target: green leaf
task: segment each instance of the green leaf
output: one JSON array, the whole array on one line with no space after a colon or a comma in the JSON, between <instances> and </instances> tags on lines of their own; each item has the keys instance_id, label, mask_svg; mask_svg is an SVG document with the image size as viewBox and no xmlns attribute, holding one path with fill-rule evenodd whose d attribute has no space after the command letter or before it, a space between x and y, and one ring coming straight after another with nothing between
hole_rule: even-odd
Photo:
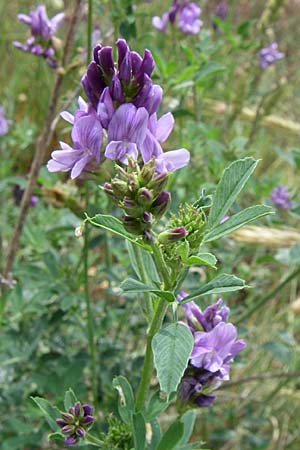
<instances>
[{"instance_id":1,"label":"green leaf","mask_svg":"<svg viewBox=\"0 0 300 450\"><path fill-rule=\"evenodd\" d=\"M66 391L64 399L64 406L66 411L68 411L71 406L75 406L73 405L78 401L75 394L71 388L70 388Z\"/></svg>"},{"instance_id":2,"label":"green leaf","mask_svg":"<svg viewBox=\"0 0 300 450\"><path fill-rule=\"evenodd\" d=\"M156 448L156 450L175 450L180 441L181 440L184 433L184 427L183 423L177 420L172 424L170 426L167 430L163 435L161 439Z\"/></svg>"},{"instance_id":3,"label":"green leaf","mask_svg":"<svg viewBox=\"0 0 300 450\"><path fill-rule=\"evenodd\" d=\"M113 387L118 391L119 397L119 402L118 407L119 413L121 417L124 422L130 424L131 422L132 415L135 409L133 392L131 386L125 377L119 376L113 379Z\"/></svg>"},{"instance_id":4,"label":"green leaf","mask_svg":"<svg viewBox=\"0 0 300 450\"><path fill-rule=\"evenodd\" d=\"M51 440L62 441L64 439L64 435L60 432L54 432L56 433L52 433L48 435L48 439Z\"/></svg>"},{"instance_id":5,"label":"green leaf","mask_svg":"<svg viewBox=\"0 0 300 450\"><path fill-rule=\"evenodd\" d=\"M138 251L141 252L141 258L142 258L147 271L147 278L153 282L159 282L159 278L155 265L151 256L148 252L143 249L138 248ZM136 274L139 278L141 281L142 277L140 269L139 264L136 258L132 243L128 241L126 241L126 245L129 255L132 266Z\"/></svg>"},{"instance_id":6,"label":"green leaf","mask_svg":"<svg viewBox=\"0 0 300 450\"><path fill-rule=\"evenodd\" d=\"M137 450L145 450L146 438L146 427L144 418L142 414L140 413L135 413L137 414L133 414L132 419L133 431L134 449Z\"/></svg>"},{"instance_id":7,"label":"green leaf","mask_svg":"<svg viewBox=\"0 0 300 450\"><path fill-rule=\"evenodd\" d=\"M216 264L217 260L215 256L213 254L209 253L199 253L196 255L187 256L189 255L189 245L188 241L185 241L178 247L177 252L178 254L181 258L183 263L188 266L194 265L196 264L209 266L213 268L216 268Z\"/></svg>"},{"instance_id":8,"label":"green leaf","mask_svg":"<svg viewBox=\"0 0 300 450\"><path fill-rule=\"evenodd\" d=\"M195 298L199 296L214 294L218 294L227 292L231 292L242 289L246 286L245 281L233 275L228 274L224 273L219 275L212 280L208 283L203 285L197 290L193 292L187 297L185 297L183 301L179 302L182 304L186 303Z\"/></svg>"},{"instance_id":9,"label":"green leaf","mask_svg":"<svg viewBox=\"0 0 300 450\"><path fill-rule=\"evenodd\" d=\"M224 223L220 224L220 223L210 230L204 235L204 242L210 242L219 238L234 231L248 223L259 218L272 213L273 211L270 206L262 205L256 205L245 209L234 215L228 218Z\"/></svg>"},{"instance_id":10,"label":"green leaf","mask_svg":"<svg viewBox=\"0 0 300 450\"><path fill-rule=\"evenodd\" d=\"M56 432L59 428L57 424L56 423L56 419L61 417L59 416L61 416L59 409L55 407L50 404L46 399L38 397L30 397L39 408L40 410L43 414L47 422L53 431Z\"/></svg>"},{"instance_id":11,"label":"green leaf","mask_svg":"<svg viewBox=\"0 0 300 450\"><path fill-rule=\"evenodd\" d=\"M150 292L156 295L161 298L165 299L169 302L174 302L176 299L175 295L172 292L168 291L162 291L153 286L147 285L137 280L131 278L127 278L129 279L124 280L120 287L125 293L137 293Z\"/></svg>"},{"instance_id":12,"label":"green leaf","mask_svg":"<svg viewBox=\"0 0 300 450\"><path fill-rule=\"evenodd\" d=\"M157 419L154 419L149 422L147 422L146 427L147 427L147 431L149 430L150 443L149 443L147 438L147 441L148 446L147 449L150 450L155 450L161 438L161 430L160 425Z\"/></svg>"},{"instance_id":13,"label":"green leaf","mask_svg":"<svg viewBox=\"0 0 300 450\"><path fill-rule=\"evenodd\" d=\"M208 227L211 229L217 226L234 202L240 192L258 164L258 161L252 158L246 158L234 162L225 170L221 179L217 186L208 220Z\"/></svg>"},{"instance_id":14,"label":"green leaf","mask_svg":"<svg viewBox=\"0 0 300 450\"><path fill-rule=\"evenodd\" d=\"M158 391L157 392L153 394L151 398L144 414L147 421L150 421L155 418L168 407L173 398L171 394L167 400L167 398L163 398L161 397L161 393L162 392Z\"/></svg>"},{"instance_id":15,"label":"green leaf","mask_svg":"<svg viewBox=\"0 0 300 450\"><path fill-rule=\"evenodd\" d=\"M130 233L126 231L121 221L115 217L108 215L98 214L91 218L86 215L86 220L94 226L100 228L105 229L111 232L128 240L133 243L142 247L149 250L150 246L141 241L136 238Z\"/></svg>"},{"instance_id":16,"label":"green leaf","mask_svg":"<svg viewBox=\"0 0 300 450\"><path fill-rule=\"evenodd\" d=\"M182 324L178 323L173 323L159 331L154 337L152 341L152 348L154 356L154 364L157 372L157 376L159 381L161 390L169 396L172 392L176 391L186 367L193 348L194 340L190 330Z\"/></svg>"},{"instance_id":17,"label":"green leaf","mask_svg":"<svg viewBox=\"0 0 300 450\"><path fill-rule=\"evenodd\" d=\"M184 433L181 440L180 439L180 444L184 444L188 442L192 434L196 417L195 411L193 410L187 410L180 418L180 422L182 422L184 426Z\"/></svg>"},{"instance_id":18,"label":"green leaf","mask_svg":"<svg viewBox=\"0 0 300 450\"><path fill-rule=\"evenodd\" d=\"M226 67L218 62L212 61L208 61L210 62L205 63L197 73L196 79L197 83L198 84L202 82L205 82L217 74L218 74L225 71Z\"/></svg>"}]
</instances>

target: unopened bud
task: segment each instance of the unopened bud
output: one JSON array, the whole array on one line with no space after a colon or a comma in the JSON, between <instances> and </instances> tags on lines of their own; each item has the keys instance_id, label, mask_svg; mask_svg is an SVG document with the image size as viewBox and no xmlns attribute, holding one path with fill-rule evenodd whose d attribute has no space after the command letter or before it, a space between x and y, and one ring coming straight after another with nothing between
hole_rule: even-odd
<instances>
[{"instance_id":1,"label":"unopened bud","mask_svg":"<svg viewBox=\"0 0 300 450\"><path fill-rule=\"evenodd\" d=\"M150 212L157 218L161 217L166 211L167 210L171 200L171 196L169 192L165 191L162 191L151 205Z\"/></svg>"},{"instance_id":2,"label":"unopened bud","mask_svg":"<svg viewBox=\"0 0 300 450\"><path fill-rule=\"evenodd\" d=\"M138 203L145 206L151 203L153 199L153 195L151 191L148 189L144 187L140 189L139 190L137 195Z\"/></svg>"},{"instance_id":3,"label":"unopened bud","mask_svg":"<svg viewBox=\"0 0 300 450\"><path fill-rule=\"evenodd\" d=\"M153 158L146 163L145 163L140 173L139 178L141 185L147 185L152 179L156 168L155 159Z\"/></svg>"},{"instance_id":4,"label":"unopened bud","mask_svg":"<svg viewBox=\"0 0 300 450\"><path fill-rule=\"evenodd\" d=\"M163 232L158 235L158 241L163 244L171 244L185 237L188 233L185 227L181 226L182 227L178 227L171 229L167 230Z\"/></svg>"},{"instance_id":5,"label":"unopened bud","mask_svg":"<svg viewBox=\"0 0 300 450\"><path fill-rule=\"evenodd\" d=\"M128 190L128 186L126 182L125 181L115 178L111 180L111 186L112 190L116 197L120 198L119 199L123 198L123 196L127 194Z\"/></svg>"},{"instance_id":6,"label":"unopened bud","mask_svg":"<svg viewBox=\"0 0 300 450\"><path fill-rule=\"evenodd\" d=\"M167 183L168 179L168 173L161 173L157 175L156 175L148 185L147 187L150 189L153 189L154 193L158 194L160 192L164 189Z\"/></svg>"},{"instance_id":7,"label":"unopened bud","mask_svg":"<svg viewBox=\"0 0 300 450\"><path fill-rule=\"evenodd\" d=\"M124 210L128 215L133 217L138 218L143 214L143 209L142 207L137 205L135 201L129 197L125 196L121 205Z\"/></svg>"},{"instance_id":8,"label":"unopened bud","mask_svg":"<svg viewBox=\"0 0 300 450\"><path fill-rule=\"evenodd\" d=\"M139 220L133 217L127 216L123 216L122 219L123 224L125 229L129 232L136 235L141 235L143 232L143 228Z\"/></svg>"},{"instance_id":9,"label":"unopened bud","mask_svg":"<svg viewBox=\"0 0 300 450\"><path fill-rule=\"evenodd\" d=\"M106 182L102 187L106 194L115 201L117 201L119 200L117 196L115 194L112 187L112 184Z\"/></svg>"}]
</instances>

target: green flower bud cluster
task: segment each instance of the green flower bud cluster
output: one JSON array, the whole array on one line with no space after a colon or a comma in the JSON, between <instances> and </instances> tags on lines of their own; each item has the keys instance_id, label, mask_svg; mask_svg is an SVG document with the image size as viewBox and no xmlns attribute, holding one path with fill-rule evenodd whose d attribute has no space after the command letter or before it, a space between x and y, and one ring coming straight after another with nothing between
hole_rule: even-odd
<instances>
[{"instance_id":1,"label":"green flower bud cluster","mask_svg":"<svg viewBox=\"0 0 300 450\"><path fill-rule=\"evenodd\" d=\"M187 233L185 237L186 241L188 241L191 254L192 253L197 252L202 241L203 237L204 230L206 223L206 215L202 209L189 204L185 204L180 206L179 211L177 216L173 215L169 224L171 228L179 227L183 227L186 229Z\"/></svg>"},{"instance_id":2,"label":"green flower bud cluster","mask_svg":"<svg viewBox=\"0 0 300 450\"><path fill-rule=\"evenodd\" d=\"M171 198L170 193L164 190L168 180L168 173L157 174L155 170L155 160L152 159L140 168L136 161L129 159L128 165L126 169L117 165L116 168L116 177L112 179L110 183L104 183L103 188L106 193L124 212L122 219L125 229L135 235L142 235L147 239L151 239L151 229L154 221L160 218L166 211L170 203Z\"/></svg>"}]
</instances>

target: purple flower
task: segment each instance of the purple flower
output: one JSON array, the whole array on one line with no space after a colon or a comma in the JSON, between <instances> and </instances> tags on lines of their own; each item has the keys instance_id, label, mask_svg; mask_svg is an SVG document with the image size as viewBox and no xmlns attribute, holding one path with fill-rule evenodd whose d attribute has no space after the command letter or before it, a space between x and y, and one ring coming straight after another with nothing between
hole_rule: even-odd
<instances>
[{"instance_id":1,"label":"purple flower","mask_svg":"<svg viewBox=\"0 0 300 450\"><path fill-rule=\"evenodd\" d=\"M201 10L196 4L192 2L184 1L182 4L175 0L172 6L168 11L164 13L162 17L156 16L152 18L152 24L158 31L162 32L166 32L167 23L170 22L171 26L175 24L177 18L178 16L178 27L183 33L188 34L196 34L199 32L203 22L197 18L201 15Z\"/></svg>"},{"instance_id":2,"label":"purple flower","mask_svg":"<svg viewBox=\"0 0 300 450\"><path fill-rule=\"evenodd\" d=\"M293 206L289 198L289 194L287 186L278 186L273 189L273 190L270 197L272 202L279 208L284 209L289 209Z\"/></svg>"},{"instance_id":3,"label":"purple flower","mask_svg":"<svg viewBox=\"0 0 300 450\"><path fill-rule=\"evenodd\" d=\"M75 405L70 407L68 412L61 412L62 418L56 419L56 423L61 427L61 431L65 436L65 445L70 446L76 444L80 439L85 437L86 431L88 431L94 421L93 413L93 409L90 405L86 404L82 405L80 402L76 402Z\"/></svg>"},{"instance_id":4,"label":"purple flower","mask_svg":"<svg viewBox=\"0 0 300 450\"><path fill-rule=\"evenodd\" d=\"M149 119L146 137L141 147L141 151L144 163L148 161L154 156L156 163L156 172L162 173L176 170L188 164L190 157L188 150L184 149L180 149L166 152L164 153L160 144L167 140L174 126L174 119L171 113L164 114L161 118L157 120L157 116L155 112Z\"/></svg>"},{"instance_id":5,"label":"purple flower","mask_svg":"<svg viewBox=\"0 0 300 450\"><path fill-rule=\"evenodd\" d=\"M155 15L152 19L152 24L157 30L161 32L165 32L166 30L167 24L169 20L169 12L165 12L162 17L156 16Z\"/></svg>"},{"instance_id":6,"label":"purple flower","mask_svg":"<svg viewBox=\"0 0 300 450\"><path fill-rule=\"evenodd\" d=\"M195 3L191 2L192 3L184 3L181 9L178 22L178 26L181 31L186 34L198 34L203 23L198 17L200 16L201 10Z\"/></svg>"},{"instance_id":7,"label":"purple flower","mask_svg":"<svg viewBox=\"0 0 300 450\"><path fill-rule=\"evenodd\" d=\"M83 170L93 168L93 163L100 163L100 150L102 143L103 132L100 121L95 112L81 116L76 119L76 114L72 132L73 148L64 142L60 142L61 150L56 150L52 152L50 161L48 162L47 167L50 172L62 171L65 172L71 170L71 178L73 179L79 176Z\"/></svg>"},{"instance_id":8,"label":"purple flower","mask_svg":"<svg viewBox=\"0 0 300 450\"><path fill-rule=\"evenodd\" d=\"M118 61L116 67L113 58L112 47L104 47L97 45L93 50L94 59L89 65L86 73L82 79L82 83L87 96L96 110L99 100L105 88L108 88L112 100L118 106L123 103L131 103L138 107L145 107L150 114L156 111L161 100L161 87L154 87L150 77L155 65L151 52L146 49L143 58L137 53L130 50L124 39L119 39L116 44L118 52Z\"/></svg>"},{"instance_id":9,"label":"purple flower","mask_svg":"<svg viewBox=\"0 0 300 450\"><path fill-rule=\"evenodd\" d=\"M226 19L228 12L228 5L224 1L220 1L216 6L214 15L218 17L223 21Z\"/></svg>"},{"instance_id":10,"label":"purple flower","mask_svg":"<svg viewBox=\"0 0 300 450\"><path fill-rule=\"evenodd\" d=\"M189 302L182 305L184 309L188 324L194 336L194 345L188 366L182 379L179 391L179 396L182 402L186 402L190 401L199 406L208 406L214 401L215 397L209 394L214 390L224 381L229 379L230 364L235 356L246 347L246 342L241 339L237 339L237 331L233 324L226 323L229 313L229 308L226 306L221 306L223 300L219 299L216 303L208 307L202 312L195 302ZM177 297L180 302L187 296L187 292L181 291ZM203 331L198 331L201 327Z\"/></svg>"},{"instance_id":11,"label":"purple flower","mask_svg":"<svg viewBox=\"0 0 300 450\"><path fill-rule=\"evenodd\" d=\"M12 122L11 120L5 118L5 114L4 109L0 104L0 136L7 134L9 127Z\"/></svg>"},{"instance_id":12,"label":"purple flower","mask_svg":"<svg viewBox=\"0 0 300 450\"><path fill-rule=\"evenodd\" d=\"M260 67L264 69L268 67L273 64L276 60L282 59L284 57L284 53L278 51L278 45L276 42L272 42L271 44L264 48L260 50L258 54Z\"/></svg>"},{"instance_id":13,"label":"purple flower","mask_svg":"<svg viewBox=\"0 0 300 450\"><path fill-rule=\"evenodd\" d=\"M146 136L148 120L148 114L146 108L136 108L132 103L127 103L120 106L113 115L108 127L108 144L105 151L105 156L110 159L114 160L118 160L126 164L128 160L128 156L130 156L134 159L137 159L138 155L138 149L142 144Z\"/></svg>"},{"instance_id":14,"label":"purple flower","mask_svg":"<svg viewBox=\"0 0 300 450\"><path fill-rule=\"evenodd\" d=\"M18 206L20 205L24 193L24 189L21 189L21 188L18 184L14 185L12 191L15 204ZM38 196L32 194L29 205L31 207L35 207L37 204L39 200Z\"/></svg>"},{"instance_id":15,"label":"purple flower","mask_svg":"<svg viewBox=\"0 0 300 450\"><path fill-rule=\"evenodd\" d=\"M226 322L229 314L229 308L226 306L222 306L222 300L221 298L214 304L209 306L202 312L196 303L192 301L182 305L189 325L192 331L199 330L199 326L201 326L205 332L210 331L219 323L222 322ZM183 290L178 297L179 301L185 298L187 295Z\"/></svg>"},{"instance_id":16,"label":"purple flower","mask_svg":"<svg viewBox=\"0 0 300 450\"><path fill-rule=\"evenodd\" d=\"M15 41L14 46L25 52L28 52L35 55L44 57L49 65L52 67L57 67L57 62L54 57L55 55L55 51L53 47L52 38L61 24L64 18L64 13L60 13L56 15L51 19L48 18L45 6L40 4L35 10L30 12L29 15L22 14L18 14L17 18L22 22L30 26L31 31L31 35L27 40L25 44Z\"/></svg>"},{"instance_id":17,"label":"purple flower","mask_svg":"<svg viewBox=\"0 0 300 450\"><path fill-rule=\"evenodd\" d=\"M194 336L195 338L194 346L190 361L191 365L195 367L207 370L213 373L221 370L226 362L231 361L233 357L245 347L246 343L242 340L236 340L237 336L236 328L230 323L220 322L209 332L195 332Z\"/></svg>"}]
</instances>

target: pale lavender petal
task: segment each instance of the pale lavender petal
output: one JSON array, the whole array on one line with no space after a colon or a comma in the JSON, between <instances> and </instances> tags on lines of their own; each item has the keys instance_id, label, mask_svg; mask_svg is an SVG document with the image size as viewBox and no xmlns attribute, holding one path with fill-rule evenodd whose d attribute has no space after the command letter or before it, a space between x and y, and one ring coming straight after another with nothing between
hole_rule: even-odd
<instances>
[{"instance_id":1,"label":"pale lavender petal","mask_svg":"<svg viewBox=\"0 0 300 450\"><path fill-rule=\"evenodd\" d=\"M72 169L71 174L71 178L73 179L79 176L86 166L90 161L92 158L92 156L90 155L85 155L75 163Z\"/></svg>"},{"instance_id":2,"label":"pale lavender petal","mask_svg":"<svg viewBox=\"0 0 300 450\"><path fill-rule=\"evenodd\" d=\"M162 17L156 16L152 18L152 24L158 31L165 32L166 30L167 23L169 18L169 13L167 12L165 13L164 13Z\"/></svg>"},{"instance_id":3,"label":"pale lavender petal","mask_svg":"<svg viewBox=\"0 0 300 450\"><path fill-rule=\"evenodd\" d=\"M53 33L55 33L61 24L65 17L65 15L62 11L62 13L59 13L56 15L51 19L50 20L51 26Z\"/></svg>"},{"instance_id":4,"label":"pale lavender petal","mask_svg":"<svg viewBox=\"0 0 300 450\"><path fill-rule=\"evenodd\" d=\"M134 117L130 124L128 132L128 137L130 141L136 143L138 147L139 146L144 142L146 136L147 130L148 119L149 117L147 110L143 107L137 109Z\"/></svg>"},{"instance_id":5,"label":"pale lavender petal","mask_svg":"<svg viewBox=\"0 0 300 450\"><path fill-rule=\"evenodd\" d=\"M72 124L74 124L74 115L73 115L67 111L62 111L60 114L61 117L66 121Z\"/></svg>"},{"instance_id":6,"label":"pale lavender petal","mask_svg":"<svg viewBox=\"0 0 300 450\"><path fill-rule=\"evenodd\" d=\"M108 131L108 141L120 141L124 139L128 139L130 126L135 117L136 109L134 105L130 103L126 103L121 105L115 112L109 124Z\"/></svg>"},{"instance_id":7,"label":"pale lavender petal","mask_svg":"<svg viewBox=\"0 0 300 450\"><path fill-rule=\"evenodd\" d=\"M96 115L87 115L79 118L75 123L72 132L72 137L73 141L80 144L80 148L84 149L94 156L98 163L100 159L100 149L102 144L103 134L102 127Z\"/></svg>"},{"instance_id":8,"label":"pale lavender petal","mask_svg":"<svg viewBox=\"0 0 300 450\"><path fill-rule=\"evenodd\" d=\"M148 130L146 134L145 140L143 142L139 147L142 155L143 160L145 163L149 161L152 157L157 157L162 154L163 154L163 151L159 143L152 133Z\"/></svg>"},{"instance_id":9,"label":"pale lavender petal","mask_svg":"<svg viewBox=\"0 0 300 450\"><path fill-rule=\"evenodd\" d=\"M190 154L187 149L182 148L177 150L166 152L160 155L156 160L156 168L159 173L167 171L173 171L177 169L181 168L187 165L190 159Z\"/></svg>"},{"instance_id":10,"label":"pale lavender petal","mask_svg":"<svg viewBox=\"0 0 300 450\"><path fill-rule=\"evenodd\" d=\"M18 20L19 20L24 23L28 25L31 25L32 20L30 16L23 14L18 14L17 16Z\"/></svg>"},{"instance_id":11,"label":"pale lavender petal","mask_svg":"<svg viewBox=\"0 0 300 450\"><path fill-rule=\"evenodd\" d=\"M174 119L173 114L169 112L160 117L160 118L157 122L157 124L156 137L159 142L165 142L169 136L174 126Z\"/></svg>"}]
</instances>

